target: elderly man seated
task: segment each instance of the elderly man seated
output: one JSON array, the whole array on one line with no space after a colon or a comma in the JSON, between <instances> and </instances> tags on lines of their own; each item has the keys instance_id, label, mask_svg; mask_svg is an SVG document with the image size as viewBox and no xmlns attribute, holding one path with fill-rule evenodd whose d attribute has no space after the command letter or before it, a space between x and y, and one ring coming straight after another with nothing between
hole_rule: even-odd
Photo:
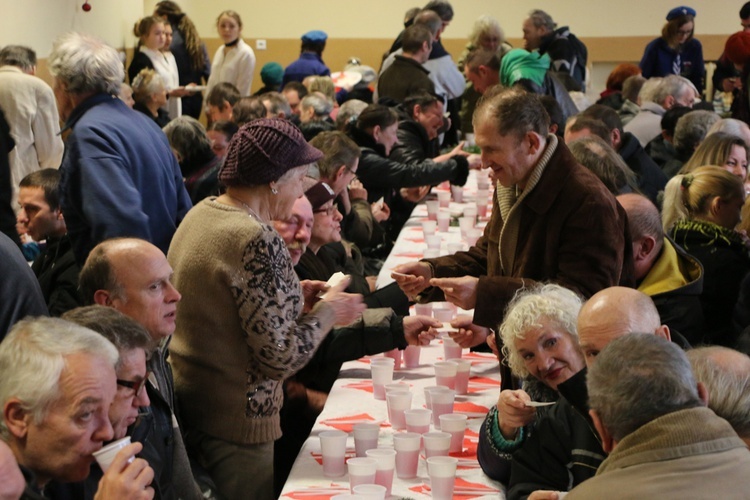
<instances>
[{"instance_id":1,"label":"elderly man seated","mask_svg":"<svg viewBox=\"0 0 750 500\"><path fill-rule=\"evenodd\" d=\"M3 418L0 424L1 437L8 445L26 477L28 498L38 498L52 482L73 482L86 480L94 459L93 454L115 436L109 417L110 408L117 394L115 365L118 361L118 350L106 339L88 329L60 319L40 318L18 322L0 345L0 398L3 408ZM132 457L142 449L141 443L133 443L120 450L99 484L100 498L152 498L154 492L149 486L153 478L153 471L144 460Z\"/></svg>"},{"instance_id":2,"label":"elderly man seated","mask_svg":"<svg viewBox=\"0 0 750 500\"><path fill-rule=\"evenodd\" d=\"M587 382L592 419L608 457L601 465L595 477L583 483L569 493L568 499L608 498L615 492L627 493L629 498L745 498L750 490L750 451L728 423L705 405L710 396L701 382L695 382L687 356L676 346L664 339L635 333L613 341L600 354L595 365L589 369Z\"/></svg>"}]
</instances>

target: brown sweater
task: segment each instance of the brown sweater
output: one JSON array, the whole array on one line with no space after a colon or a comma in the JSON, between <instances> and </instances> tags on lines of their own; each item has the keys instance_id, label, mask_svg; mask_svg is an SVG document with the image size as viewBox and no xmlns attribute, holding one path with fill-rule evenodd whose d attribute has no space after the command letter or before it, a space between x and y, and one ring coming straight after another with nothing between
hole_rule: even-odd
<instances>
[{"instance_id":1,"label":"brown sweater","mask_svg":"<svg viewBox=\"0 0 750 500\"><path fill-rule=\"evenodd\" d=\"M177 327L170 348L170 358L174 372L175 392L180 402L181 415L186 429L196 429L217 438L240 444L268 443L280 437L279 414L283 399L281 382L304 366L335 321L331 307L320 303L309 314L301 315L304 303L299 282L293 270L291 260L283 241L273 228L256 220L244 211L218 203L212 197L195 206L188 214L176 232L167 257L174 270L174 284L183 296L177 310Z\"/></svg>"}]
</instances>

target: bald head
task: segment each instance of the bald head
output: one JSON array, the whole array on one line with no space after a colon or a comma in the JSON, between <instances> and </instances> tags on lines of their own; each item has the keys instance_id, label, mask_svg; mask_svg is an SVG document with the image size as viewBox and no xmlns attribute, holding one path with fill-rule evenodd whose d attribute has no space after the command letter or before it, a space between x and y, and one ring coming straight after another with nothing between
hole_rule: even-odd
<instances>
[{"instance_id":1,"label":"bald head","mask_svg":"<svg viewBox=\"0 0 750 500\"><path fill-rule=\"evenodd\" d=\"M664 244L664 235L661 217L657 208L648 198L638 194L630 193L617 196L618 201L627 213L629 230L633 247L635 274L637 280L643 279L649 272L659 256Z\"/></svg>"},{"instance_id":2,"label":"bald head","mask_svg":"<svg viewBox=\"0 0 750 500\"><path fill-rule=\"evenodd\" d=\"M729 422L740 437L750 446L750 357L742 353L728 348L716 346L712 346L693 349L687 352L696 380L704 384L708 392L708 405L716 414Z\"/></svg>"},{"instance_id":3,"label":"bald head","mask_svg":"<svg viewBox=\"0 0 750 500\"><path fill-rule=\"evenodd\" d=\"M578 317L578 324L579 342L586 358L587 365L591 365L600 351L613 340L629 333L653 333L670 339L669 331L667 327L661 324L659 313L650 297L632 288L618 287L611 287L594 294L583 306Z\"/></svg>"}]
</instances>

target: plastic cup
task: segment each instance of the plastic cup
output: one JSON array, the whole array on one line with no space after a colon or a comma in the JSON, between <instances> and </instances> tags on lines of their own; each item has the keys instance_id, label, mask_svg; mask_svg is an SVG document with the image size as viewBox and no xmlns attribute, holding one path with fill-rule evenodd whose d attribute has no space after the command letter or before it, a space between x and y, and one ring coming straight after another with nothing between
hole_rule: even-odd
<instances>
[{"instance_id":1,"label":"plastic cup","mask_svg":"<svg viewBox=\"0 0 750 500\"><path fill-rule=\"evenodd\" d=\"M427 210L428 219L432 221L436 221L438 212L441 203L437 200L427 200L425 203Z\"/></svg>"},{"instance_id":2,"label":"plastic cup","mask_svg":"<svg viewBox=\"0 0 750 500\"><path fill-rule=\"evenodd\" d=\"M429 432L431 417L432 413L431 410L427 409L416 408L407 410L404 413L407 431L422 434Z\"/></svg>"},{"instance_id":3,"label":"plastic cup","mask_svg":"<svg viewBox=\"0 0 750 500\"><path fill-rule=\"evenodd\" d=\"M440 257L441 254L440 249L436 248L429 248L425 250L423 255L425 259L430 259Z\"/></svg>"},{"instance_id":4,"label":"plastic cup","mask_svg":"<svg viewBox=\"0 0 750 500\"><path fill-rule=\"evenodd\" d=\"M450 213L445 211L440 211L437 216L437 230L441 232L448 232L449 230L451 217Z\"/></svg>"},{"instance_id":5,"label":"plastic cup","mask_svg":"<svg viewBox=\"0 0 750 500\"><path fill-rule=\"evenodd\" d=\"M451 192L449 191L437 191L437 196L440 208L448 208L450 204L451 196Z\"/></svg>"},{"instance_id":6,"label":"plastic cup","mask_svg":"<svg viewBox=\"0 0 750 500\"><path fill-rule=\"evenodd\" d=\"M404 391L409 392L411 389L408 383L401 382L394 382L385 386L386 397L389 392L394 391Z\"/></svg>"},{"instance_id":7,"label":"plastic cup","mask_svg":"<svg viewBox=\"0 0 750 500\"><path fill-rule=\"evenodd\" d=\"M475 135L472 133L466 133L463 138L465 142L465 147L473 147L475 144Z\"/></svg>"},{"instance_id":8,"label":"plastic cup","mask_svg":"<svg viewBox=\"0 0 750 500\"><path fill-rule=\"evenodd\" d=\"M458 252L463 251L464 246L463 243L458 242L454 242L452 243L448 243L447 246L447 250L449 254L454 254Z\"/></svg>"},{"instance_id":9,"label":"plastic cup","mask_svg":"<svg viewBox=\"0 0 750 500\"><path fill-rule=\"evenodd\" d=\"M430 390L431 409L433 413L433 424L436 429L440 429L440 424L439 417L444 414L453 413L453 410L455 395L454 391L445 387L441 387L438 389L434 389Z\"/></svg>"},{"instance_id":10,"label":"plastic cup","mask_svg":"<svg viewBox=\"0 0 750 500\"><path fill-rule=\"evenodd\" d=\"M443 322L449 322L453 320L454 316L454 312L452 308L440 306L433 306L433 317L437 320Z\"/></svg>"},{"instance_id":11,"label":"plastic cup","mask_svg":"<svg viewBox=\"0 0 750 500\"><path fill-rule=\"evenodd\" d=\"M419 366L419 361L421 353L421 346L416 346L410 345L405 348L403 354L404 364L407 369L415 368Z\"/></svg>"},{"instance_id":12,"label":"plastic cup","mask_svg":"<svg viewBox=\"0 0 750 500\"><path fill-rule=\"evenodd\" d=\"M411 479L416 477L419 458L419 453L422 436L416 433L407 432L393 435L394 448L396 452L395 465L397 477L401 479Z\"/></svg>"},{"instance_id":13,"label":"plastic cup","mask_svg":"<svg viewBox=\"0 0 750 500\"><path fill-rule=\"evenodd\" d=\"M383 500L386 498L386 494L390 495L386 487L376 484L361 484L352 488L354 497L358 500Z\"/></svg>"},{"instance_id":14,"label":"plastic cup","mask_svg":"<svg viewBox=\"0 0 750 500\"><path fill-rule=\"evenodd\" d=\"M395 470L396 450L380 448L376 449L368 450L367 454L368 458L372 458L376 460L377 464L376 471L375 484L382 486L386 488L386 495L390 497Z\"/></svg>"},{"instance_id":15,"label":"plastic cup","mask_svg":"<svg viewBox=\"0 0 750 500\"><path fill-rule=\"evenodd\" d=\"M479 204L477 205L478 215L479 217L484 218L487 216L488 209L488 205L486 203L484 204Z\"/></svg>"},{"instance_id":16,"label":"plastic cup","mask_svg":"<svg viewBox=\"0 0 750 500\"><path fill-rule=\"evenodd\" d=\"M478 239L482 236L484 230L477 228L472 228L466 233L465 239L468 245L471 246L475 245Z\"/></svg>"},{"instance_id":17,"label":"plastic cup","mask_svg":"<svg viewBox=\"0 0 750 500\"><path fill-rule=\"evenodd\" d=\"M384 357L392 358L394 361L394 370L399 370L401 366L402 356L401 352L398 348L388 351L384 352Z\"/></svg>"},{"instance_id":18,"label":"plastic cup","mask_svg":"<svg viewBox=\"0 0 750 500\"><path fill-rule=\"evenodd\" d=\"M441 457L432 457L427 459L427 464L428 474L430 478L431 494L432 498L438 500L452 500L458 459L453 457Z\"/></svg>"},{"instance_id":19,"label":"plastic cup","mask_svg":"<svg viewBox=\"0 0 750 500\"><path fill-rule=\"evenodd\" d=\"M442 338L444 354L444 359L449 360L460 359L462 356L462 347L457 343L449 336L445 334Z\"/></svg>"},{"instance_id":20,"label":"plastic cup","mask_svg":"<svg viewBox=\"0 0 750 500\"><path fill-rule=\"evenodd\" d=\"M457 365L449 361L439 361L434 364L434 367L436 379L436 385L446 387L449 389L454 389L457 371Z\"/></svg>"},{"instance_id":21,"label":"plastic cup","mask_svg":"<svg viewBox=\"0 0 750 500\"><path fill-rule=\"evenodd\" d=\"M346 472L345 458L346 444L348 433L341 431L335 430L333 431L324 431L319 433L323 463L323 470L324 476L333 478L344 476Z\"/></svg>"},{"instance_id":22,"label":"plastic cup","mask_svg":"<svg viewBox=\"0 0 750 500\"><path fill-rule=\"evenodd\" d=\"M433 307L431 303L421 304L417 302L414 306L415 314L417 315L432 316L432 311Z\"/></svg>"},{"instance_id":23,"label":"plastic cup","mask_svg":"<svg viewBox=\"0 0 750 500\"><path fill-rule=\"evenodd\" d=\"M478 175L477 178L477 188L480 190L489 190L490 186L490 181L486 173L481 174L483 175Z\"/></svg>"},{"instance_id":24,"label":"plastic cup","mask_svg":"<svg viewBox=\"0 0 750 500\"><path fill-rule=\"evenodd\" d=\"M437 222L433 220L429 220L421 222L424 237L430 236L435 234L437 227Z\"/></svg>"},{"instance_id":25,"label":"plastic cup","mask_svg":"<svg viewBox=\"0 0 750 500\"><path fill-rule=\"evenodd\" d=\"M109 444L94 452L93 455L103 472L106 472L117 454L121 449L131 444L131 436L127 436ZM132 456L128 462L132 462L133 458Z\"/></svg>"},{"instance_id":26,"label":"plastic cup","mask_svg":"<svg viewBox=\"0 0 750 500\"><path fill-rule=\"evenodd\" d=\"M424 393L425 403L425 407L430 410L431 410L431 399L430 395L431 391L436 390L443 390L447 388L440 386L428 386L423 389Z\"/></svg>"},{"instance_id":27,"label":"plastic cup","mask_svg":"<svg viewBox=\"0 0 750 500\"><path fill-rule=\"evenodd\" d=\"M375 459L364 457L356 457L348 460L347 465L349 477L350 489L351 493L355 493L353 490L355 486L375 483L375 478L377 465L377 461Z\"/></svg>"},{"instance_id":28,"label":"plastic cup","mask_svg":"<svg viewBox=\"0 0 750 500\"><path fill-rule=\"evenodd\" d=\"M462 186L457 186L451 185L451 195L453 199L456 203L463 203L464 199L463 201L464 190Z\"/></svg>"},{"instance_id":29,"label":"plastic cup","mask_svg":"<svg viewBox=\"0 0 750 500\"><path fill-rule=\"evenodd\" d=\"M361 500L359 496L355 494L350 493L347 493L343 494L339 494L331 497L330 500Z\"/></svg>"},{"instance_id":30,"label":"plastic cup","mask_svg":"<svg viewBox=\"0 0 750 500\"><path fill-rule=\"evenodd\" d=\"M465 207L463 212L463 216L468 217L474 220L474 224L476 224L476 219L478 212L478 208L474 205L470 205L466 207Z\"/></svg>"},{"instance_id":31,"label":"plastic cup","mask_svg":"<svg viewBox=\"0 0 750 500\"><path fill-rule=\"evenodd\" d=\"M467 416L464 414L458 414L452 413L450 414L444 414L439 417L441 431L449 433L451 435L451 439L449 452L454 453L463 451L463 441L467 424Z\"/></svg>"},{"instance_id":32,"label":"plastic cup","mask_svg":"<svg viewBox=\"0 0 750 500\"><path fill-rule=\"evenodd\" d=\"M379 424L371 423L359 423L353 425L353 432L356 456L359 457L366 457L366 451L375 448L377 448L380 428Z\"/></svg>"},{"instance_id":33,"label":"plastic cup","mask_svg":"<svg viewBox=\"0 0 750 500\"><path fill-rule=\"evenodd\" d=\"M425 240L428 249L435 249L439 250L441 246L442 242L442 237L436 234L434 234L429 236L425 236Z\"/></svg>"},{"instance_id":34,"label":"plastic cup","mask_svg":"<svg viewBox=\"0 0 750 500\"><path fill-rule=\"evenodd\" d=\"M483 189L484 188L479 188L476 193L475 204L477 208L482 205L487 206L490 198L489 192L489 188Z\"/></svg>"},{"instance_id":35,"label":"plastic cup","mask_svg":"<svg viewBox=\"0 0 750 500\"><path fill-rule=\"evenodd\" d=\"M460 232L461 236L465 238L469 230L473 229L475 224L475 218L471 217L463 216L459 218L459 224Z\"/></svg>"},{"instance_id":36,"label":"plastic cup","mask_svg":"<svg viewBox=\"0 0 750 500\"><path fill-rule=\"evenodd\" d=\"M439 432L429 432L422 435L425 451L425 456L428 458L435 456L448 456L451 444L451 434L446 432Z\"/></svg>"},{"instance_id":37,"label":"plastic cup","mask_svg":"<svg viewBox=\"0 0 750 500\"><path fill-rule=\"evenodd\" d=\"M408 391L393 391L386 394L387 408L389 420L393 429L396 430L401 430L406 428L404 413L404 411L411 408L412 397L412 393Z\"/></svg>"},{"instance_id":38,"label":"plastic cup","mask_svg":"<svg viewBox=\"0 0 750 500\"><path fill-rule=\"evenodd\" d=\"M471 363L469 360L459 359L452 359L451 362L455 363L457 367L455 385L454 389L458 395L464 395L468 393L468 386L471 370Z\"/></svg>"},{"instance_id":39,"label":"plastic cup","mask_svg":"<svg viewBox=\"0 0 750 500\"><path fill-rule=\"evenodd\" d=\"M391 358L384 357L371 359L371 368L374 398L378 400L385 400L385 386L393 381L393 374L395 363L395 361Z\"/></svg>"}]
</instances>

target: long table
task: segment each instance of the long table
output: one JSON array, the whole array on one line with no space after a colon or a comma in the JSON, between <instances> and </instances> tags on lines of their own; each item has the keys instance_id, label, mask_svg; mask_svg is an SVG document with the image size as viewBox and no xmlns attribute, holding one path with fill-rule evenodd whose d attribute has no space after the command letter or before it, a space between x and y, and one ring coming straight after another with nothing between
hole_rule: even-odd
<instances>
[{"instance_id":1,"label":"long table","mask_svg":"<svg viewBox=\"0 0 750 500\"><path fill-rule=\"evenodd\" d=\"M321 431L337 429L350 433L347 443L347 457L354 457L354 442L351 433L353 425L360 422L380 422L381 429L378 447L392 449L394 432L387 420L386 402L374 399L369 365L370 357L345 363L330 393L324 409L316 422L311 434L301 450L280 498L304 500L328 500L334 495L349 492L348 476L332 479L323 476L321 451L318 435ZM496 403L499 390L498 360L491 354L464 352L463 359L472 360L472 370L468 394L464 396L456 395L453 413L465 413L469 418L462 451L451 455L459 458L455 498L504 498L504 490L501 484L490 479L482 472L476 458L479 428L490 407ZM433 363L443 358L443 348L437 340L422 349L419 367L411 369L402 368L394 372L394 380L409 383L413 396L412 408L424 408L424 388L435 385ZM420 458L417 478L409 480L394 478L392 493L394 498L430 498L429 480L423 454Z\"/></svg>"}]
</instances>

